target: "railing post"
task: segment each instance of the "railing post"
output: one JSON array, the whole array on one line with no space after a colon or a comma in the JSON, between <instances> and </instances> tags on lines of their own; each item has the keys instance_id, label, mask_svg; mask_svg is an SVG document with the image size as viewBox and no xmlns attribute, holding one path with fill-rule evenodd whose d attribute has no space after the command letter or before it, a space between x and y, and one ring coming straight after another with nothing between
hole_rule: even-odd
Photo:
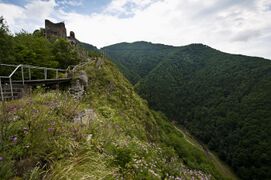
<instances>
[{"instance_id":1,"label":"railing post","mask_svg":"<svg viewBox=\"0 0 271 180\"><path fill-rule=\"evenodd\" d=\"M3 90L2 87L2 81L0 77L0 90L2 103L4 100Z\"/></svg>"},{"instance_id":2,"label":"railing post","mask_svg":"<svg viewBox=\"0 0 271 180\"><path fill-rule=\"evenodd\" d=\"M10 87L12 99L14 99L14 98L13 94L14 96L13 91L12 79L10 78L9 77Z\"/></svg>"},{"instance_id":3,"label":"railing post","mask_svg":"<svg viewBox=\"0 0 271 180\"><path fill-rule=\"evenodd\" d=\"M58 68L56 71L56 79L58 79Z\"/></svg>"},{"instance_id":4,"label":"railing post","mask_svg":"<svg viewBox=\"0 0 271 180\"><path fill-rule=\"evenodd\" d=\"M28 70L29 80L31 80L31 70L29 66Z\"/></svg>"},{"instance_id":5,"label":"railing post","mask_svg":"<svg viewBox=\"0 0 271 180\"><path fill-rule=\"evenodd\" d=\"M44 77L46 81L47 79L47 69L45 67L44 72Z\"/></svg>"},{"instance_id":6,"label":"railing post","mask_svg":"<svg viewBox=\"0 0 271 180\"><path fill-rule=\"evenodd\" d=\"M23 66L21 66L22 78L22 83L24 86L24 73Z\"/></svg>"}]
</instances>

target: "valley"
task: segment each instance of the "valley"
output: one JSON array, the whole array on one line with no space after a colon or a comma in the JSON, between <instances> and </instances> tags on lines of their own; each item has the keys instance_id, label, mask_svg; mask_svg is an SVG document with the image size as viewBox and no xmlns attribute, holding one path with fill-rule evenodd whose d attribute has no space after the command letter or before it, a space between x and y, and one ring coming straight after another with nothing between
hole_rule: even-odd
<instances>
[{"instance_id":1,"label":"valley","mask_svg":"<svg viewBox=\"0 0 271 180\"><path fill-rule=\"evenodd\" d=\"M156 110L163 112L171 121L176 121L202 142L207 145L210 150L216 152L220 159L228 164L241 179L268 179L271 175L267 169L271 168L270 160L271 156L270 141L271 116L270 112L271 102L271 64L270 60L261 58L230 54L219 51L202 44L194 44L178 47L173 47L161 44L154 44L146 42L137 42L133 43L121 43L103 48L107 55L119 68L124 74L135 86L135 88L139 95L148 101L149 105Z\"/></svg>"}]
</instances>

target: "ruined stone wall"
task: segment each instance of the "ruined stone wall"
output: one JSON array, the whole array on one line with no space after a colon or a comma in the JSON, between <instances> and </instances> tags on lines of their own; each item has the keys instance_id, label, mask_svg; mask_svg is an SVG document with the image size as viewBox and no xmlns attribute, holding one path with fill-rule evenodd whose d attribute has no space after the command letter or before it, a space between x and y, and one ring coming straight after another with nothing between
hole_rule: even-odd
<instances>
[{"instance_id":1,"label":"ruined stone wall","mask_svg":"<svg viewBox=\"0 0 271 180\"><path fill-rule=\"evenodd\" d=\"M45 20L45 34L47 38L53 37L66 38L67 36L67 34L64 22L56 23L52 23L51 21L47 20Z\"/></svg>"},{"instance_id":2,"label":"ruined stone wall","mask_svg":"<svg viewBox=\"0 0 271 180\"><path fill-rule=\"evenodd\" d=\"M77 45L78 43L78 41L75 37L75 33L72 31L70 31L70 36L68 37L67 38L72 45Z\"/></svg>"}]
</instances>

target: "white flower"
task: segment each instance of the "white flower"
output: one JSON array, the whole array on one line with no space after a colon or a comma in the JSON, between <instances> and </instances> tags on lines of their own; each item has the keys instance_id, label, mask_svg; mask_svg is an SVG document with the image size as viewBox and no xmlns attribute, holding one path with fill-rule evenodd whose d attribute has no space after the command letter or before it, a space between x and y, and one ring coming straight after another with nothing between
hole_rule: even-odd
<instances>
[{"instance_id":1,"label":"white flower","mask_svg":"<svg viewBox=\"0 0 271 180\"><path fill-rule=\"evenodd\" d=\"M91 134L87 135L86 141L87 140L89 142L91 140L93 135Z\"/></svg>"}]
</instances>

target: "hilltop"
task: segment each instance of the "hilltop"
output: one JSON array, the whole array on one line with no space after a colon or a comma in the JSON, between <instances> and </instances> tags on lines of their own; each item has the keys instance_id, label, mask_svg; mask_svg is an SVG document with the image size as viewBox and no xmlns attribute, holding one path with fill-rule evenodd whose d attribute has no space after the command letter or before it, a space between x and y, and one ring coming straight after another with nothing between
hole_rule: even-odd
<instances>
[{"instance_id":1,"label":"hilltop","mask_svg":"<svg viewBox=\"0 0 271 180\"><path fill-rule=\"evenodd\" d=\"M166 55L170 53L176 49L175 47L159 44L154 44L146 42L136 42L134 43L121 43L114 45L102 48L106 55L110 57L115 64L117 64L121 71L123 72L127 79L129 79L131 83L136 84L140 79L145 77L155 66L159 64L160 61L166 57Z\"/></svg>"}]
</instances>

